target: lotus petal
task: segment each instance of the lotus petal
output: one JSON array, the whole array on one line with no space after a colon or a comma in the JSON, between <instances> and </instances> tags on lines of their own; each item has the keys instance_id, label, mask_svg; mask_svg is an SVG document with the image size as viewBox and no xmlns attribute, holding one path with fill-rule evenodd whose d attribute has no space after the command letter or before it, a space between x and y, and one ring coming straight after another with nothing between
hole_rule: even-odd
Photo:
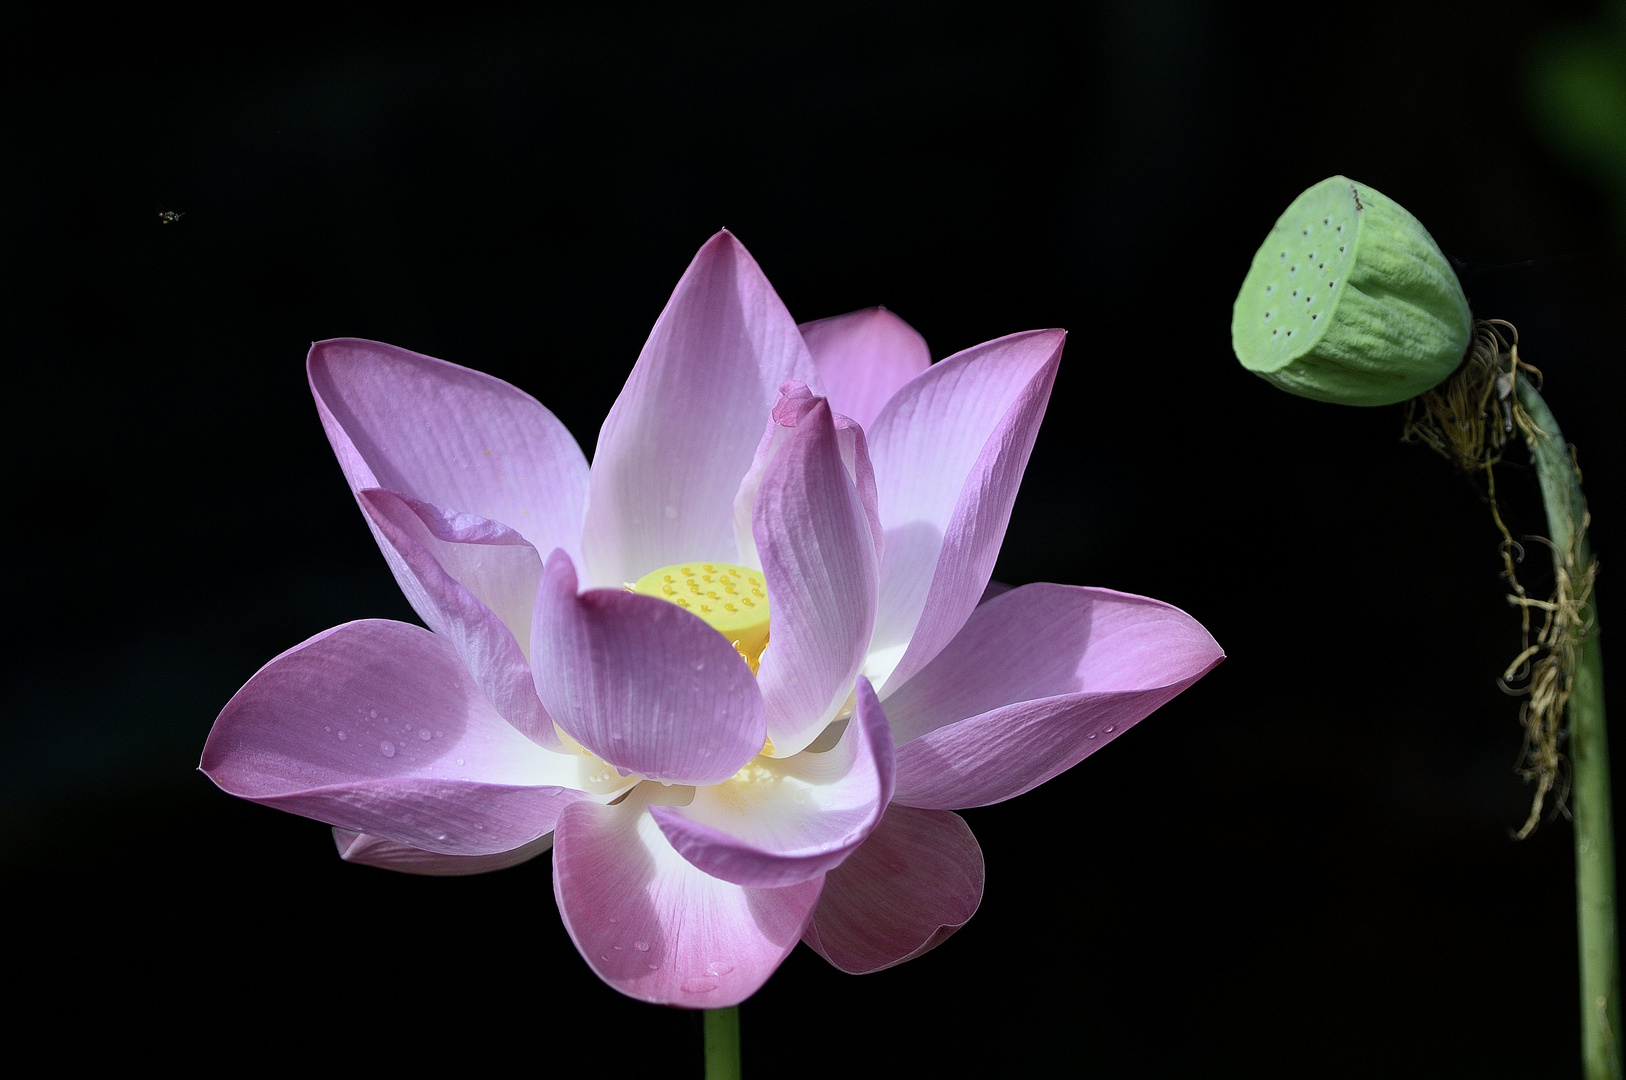
<instances>
[{"instance_id":1,"label":"lotus petal","mask_svg":"<svg viewBox=\"0 0 1626 1080\"><path fill-rule=\"evenodd\" d=\"M645 783L614 807L582 802L561 814L553 857L555 894L563 921L575 945L598 976L621 993L650 1002L694 1008L719 1008L737 1004L758 990L796 944L818 899L822 876L780 889L751 889L715 878L694 867L672 848L644 805L649 792L663 790Z\"/></svg>"},{"instance_id":2,"label":"lotus petal","mask_svg":"<svg viewBox=\"0 0 1626 1080\"><path fill-rule=\"evenodd\" d=\"M954 813L893 805L864 846L826 877L825 886L804 937L806 943L838 969L855 975L873 972L911 960L935 948L964 925L979 907L984 885L984 864L979 845L962 819Z\"/></svg>"},{"instance_id":3,"label":"lotus petal","mask_svg":"<svg viewBox=\"0 0 1626 1080\"><path fill-rule=\"evenodd\" d=\"M448 641L419 627L381 619L344 624L311 638L269 662L231 700L214 723L199 767L222 789L233 795L423 850L450 855L487 855L510 851L549 832L563 807L587 795L577 787L576 760L539 747L507 723L481 694Z\"/></svg>"}]
</instances>

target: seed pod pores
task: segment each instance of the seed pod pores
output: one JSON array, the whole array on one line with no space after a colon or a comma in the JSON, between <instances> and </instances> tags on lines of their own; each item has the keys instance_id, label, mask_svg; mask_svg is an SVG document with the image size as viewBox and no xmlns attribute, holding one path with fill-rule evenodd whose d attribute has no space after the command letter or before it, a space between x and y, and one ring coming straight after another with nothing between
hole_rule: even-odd
<instances>
[{"instance_id":1,"label":"seed pod pores","mask_svg":"<svg viewBox=\"0 0 1626 1080\"><path fill-rule=\"evenodd\" d=\"M1404 401L1436 386L1456 369L1468 349L1473 319L1457 276L1426 229L1401 206L1364 184L1336 175L1304 191L1283 214L1256 254L1233 308L1232 337L1234 351L1243 365L1281 388L1308 398L1345 404L1375 406Z\"/></svg>"}]
</instances>

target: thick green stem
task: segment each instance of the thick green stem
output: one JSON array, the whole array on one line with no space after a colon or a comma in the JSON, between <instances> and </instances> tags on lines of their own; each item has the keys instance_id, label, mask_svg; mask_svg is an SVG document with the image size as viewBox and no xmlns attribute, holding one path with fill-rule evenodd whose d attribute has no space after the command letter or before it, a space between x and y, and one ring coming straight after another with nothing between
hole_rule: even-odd
<instances>
[{"instance_id":1,"label":"thick green stem","mask_svg":"<svg viewBox=\"0 0 1626 1080\"><path fill-rule=\"evenodd\" d=\"M1567 710L1572 776L1571 804L1574 821L1581 990L1583 1068L1586 1080L1622 1080L1620 1032L1619 974L1610 775L1597 616L1591 602L1580 613L1589 626L1573 676ZM1578 476L1556 420L1537 391L1521 378L1518 383L1518 400L1542 434L1528 438L1544 500L1556 571L1573 576L1589 567L1592 557L1584 534L1575 539L1587 516ZM1573 552L1573 561L1565 566L1565 554Z\"/></svg>"},{"instance_id":2,"label":"thick green stem","mask_svg":"<svg viewBox=\"0 0 1626 1080\"><path fill-rule=\"evenodd\" d=\"M740 1031L738 1007L708 1010L703 1013L705 1070L706 1080L739 1080L742 1075L740 1060Z\"/></svg>"}]
</instances>

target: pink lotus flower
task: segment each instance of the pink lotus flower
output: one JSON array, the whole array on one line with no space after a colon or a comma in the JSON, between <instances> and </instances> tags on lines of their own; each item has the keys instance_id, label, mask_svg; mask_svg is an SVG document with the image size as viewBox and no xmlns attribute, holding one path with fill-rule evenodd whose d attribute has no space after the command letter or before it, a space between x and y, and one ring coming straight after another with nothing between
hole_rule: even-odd
<instances>
[{"instance_id":1,"label":"pink lotus flower","mask_svg":"<svg viewBox=\"0 0 1626 1080\"><path fill-rule=\"evenodd\" d=\"M709 1008L735 1004L755 992L801 939L845 972L877 971L929 951L971 918L983 891L982 853L956 810L1003 801L1046 781L1114 739L1218 663L1223 653L1195 620L1160 602L1105 590L1035 583L981 603L1054 378L1065 335L1046 330L1003 337L931 365L923 339L882 308L797 326L743 246L725 232L709 240L682 278L603 427L591 469L569 432L536 400L506 383L466 368L377 343L341 339L313 345L307 366L319 413L346 476L394 574L428 628L374 619L337 626L272 659L223 709L200 766L226 792L332 824L344 859L421 874L463 874L506 867L553 848L555 895L569 933L594 972L621 992L650 1001Z\"/></svg>"}]
</instances>

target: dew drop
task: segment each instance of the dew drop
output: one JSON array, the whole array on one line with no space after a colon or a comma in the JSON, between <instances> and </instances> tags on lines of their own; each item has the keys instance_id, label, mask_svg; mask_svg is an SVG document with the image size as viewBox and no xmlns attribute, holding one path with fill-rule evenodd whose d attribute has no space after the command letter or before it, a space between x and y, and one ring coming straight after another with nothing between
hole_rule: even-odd
<instances>
[{"instance_id":1,"label":"dew drop","mask_svg":"<svg viewBox=\"0 0 1626 1080\"><path fill-rule=\"evenodd\" d=\"M464 759L460 758L456 758L455 763L459 766L465 765Z\"/></svg>"},{"instance_id":2,"label":"dew drop","mask_svg":"<svg viewBox=\"0 0 1626 1080\"><path fill-rule=\"evenodd\" d=\"M683 992L696 994L709 992L715 990L717 985L714 981L708 979L692 978L683 982L680 988Z\"/></svg>"},{"instance_id":3,"label":"dew drop","mask_svg":"<svg viewBox=\"0 0 1626 1080\"><path fill-rule=\"evenodd\" d=\"M655 963L648 964L648 969L654 971L659 969L659 965Z\"/></svg>"},{"instance_id":4,"label":"dew drop","mask_svg":"<svg viewBox=\"0 0 1626 1080\"><path fill-rule=\"evenodd\" d=\"M419 735L420 740L425 741L430 741L433 737L432 733L429 729L425 728L420 730Z\"/></svg>"},{"instance_id":5,"label":"dew drop","mask_svg":"<svg viewBox=\"0 0 1626 1080\"><path fill-rule=\"evenodd\" d=\"M377 709L369 710L369 717L376 719L378 715Z\"/></svg>"},{"instance_id":6,"label":"dew drop","mask_svg":"<svg viewBox=\"0 0 1626 1080\"><path fill-rule=\"evenodd\" d=\"M329 733L333 732L331 726L324 726L324 732Z\"/></svg>"},{"instance_id":7,"label":"dew drop","mask_svg":"<svg viewBox=\"0 0 1626 1080\"><path fill-rule=\"evenodd\" d=\"M447 838L447 834L441 833L443 834L437 834L435 838L438 842L444 842Z\"/></svg>"},{"instance_id":8,"label":"dew drop","mask_svg":"<svg viewBox=\"0 0 1626 1080\"><path fill-rule=\"evenodd\" d=\"M340 741L345 741L347 738L347 734L344 730L339 731L337 736Z\"/></svg>"},{"instance_id":9,"label":"dew drop","mask_svg":"<svg viewBox=\"0 0 1626 1080\"><path fill-rule=\"evenodd\" d=\"M648 952L650 948L649 942L644 940L639 940L634 943L635 950L642 952Z\"/></svg>"},{"instance_id":10,"label":"dew drop","mask_svg":"<svg viewBox=\"0 0 1626 1080\"><path fill-rule=\"evenodd\" d=\"M380 743L380 751L385 758L393 758L396 752L396 748L394 743L388 740L385 740Z\"/></svg>"},{"instance_id":11,"label":"dew drop","mask_svg":"<svg viewBox=\"0 0 1626 1080\"><path fill-rule=\"evenodd\" d=\"M732 965L722 962L714 961L708 963L706 967L706 971L708 975L720 977L728 974L733 971Z\"/></svg>"},{"instance_id":12,"label":"dew drop","mask_svg":"<svg viewBox=\"0 0 1626 1080\"><path fill-rule=\"evenodd\" d=\"M444 736L444 732L440 730L436 730L434 733L434 738L440 738Z\"/></svg>"},{"instance_id":13,"label":"dew drop","mask_svg":"<svg viewBox=\"0 0 1626 1080\"><path fill-rule=\"evenodd\" d=\"M1105 733L1109 734L1114 732L1115 726L1109 725L1104 728Z\"/></svg>"}]
</instances>

